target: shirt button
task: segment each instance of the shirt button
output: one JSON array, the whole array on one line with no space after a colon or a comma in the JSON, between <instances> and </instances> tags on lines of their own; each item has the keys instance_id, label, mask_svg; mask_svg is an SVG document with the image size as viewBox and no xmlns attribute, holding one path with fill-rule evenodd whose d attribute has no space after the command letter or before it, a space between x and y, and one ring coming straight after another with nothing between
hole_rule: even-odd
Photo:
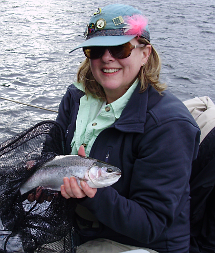
<instances>
[{"instance_id":1,"label":"shirt button","mask_svg":"<svg viewBox=\"0 0 215 253\"><path fill-rule=\"evenodd\" d=\"M105 109L106 112L109 112L110 111L110 107L108 105Z\"/></svg>"},{"instance_id":2,"label":"shirt button","mask_svg":"<svg viewBox=\"0 0 215 253\"><path fill-rule=\"evenodd\" d=\"M92 126L96 126L97 124L98 123L93 123Z\"/></svg>"}]
</instances>

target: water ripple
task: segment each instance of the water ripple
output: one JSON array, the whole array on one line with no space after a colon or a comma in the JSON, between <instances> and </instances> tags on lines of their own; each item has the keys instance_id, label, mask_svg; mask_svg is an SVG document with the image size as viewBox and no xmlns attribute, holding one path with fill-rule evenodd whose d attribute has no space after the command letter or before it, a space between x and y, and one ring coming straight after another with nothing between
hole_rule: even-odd
<instances>
[{"instance_id":1,"label":"water ripple","mask_svg":"<svg viewBox=\"0 0 215 253\"><path fill-rule=\"evenodd\" d=\"M69 51L84 40L83 35L88 19L98 8L108 4L105 0L96 1L58 0L0 0L1 7L0 12L0 96L52 109L57 110L61 99L67 88L76 78L76 73L79 65L84 58L81 50L77 50L70 55ZM188 99L197 96L209 96L215 101L214 85L215 65L215 58L213 42L215 38L215 9L214 0L203 1L199 0L180 0L173 1L165 0L161 1L155 0L149 1L133 0L132 5L138 7L149 19L152 42L160 54L163 62L162 75L162 81L166 82L170 90L182 100ZM12 103L0 99L0 142L5 139L44 119L55 119L57 114ZM131 3L127 0L119 0L118 3ZM109 0L109 3L115 3L115 0Z\"/></svg>"}]
</instances>

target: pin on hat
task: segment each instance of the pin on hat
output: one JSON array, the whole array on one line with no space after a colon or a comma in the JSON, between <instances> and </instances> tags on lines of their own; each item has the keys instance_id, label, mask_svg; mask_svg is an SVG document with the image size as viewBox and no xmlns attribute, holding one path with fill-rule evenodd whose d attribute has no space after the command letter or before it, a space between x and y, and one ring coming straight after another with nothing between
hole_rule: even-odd
<instances>
[{"instance_id":1,"label":"pin on hat","mask_svg":"<svg viewBox=\"0 0 215 253\"><path fill-rule=\"evenodd\" d=\"M91 18L89 23L86 28L85 33L86 40L75 48L70 51L72 52L79 48L85 47L100 46L115 46L127 43L129 41L137 36L144 38L150 42L150 33L148 27L148 22L146 18L142 15L140 11L131 6L127 5L119 4L111 4L97 10Z\"/></svg>"}]
</instances>

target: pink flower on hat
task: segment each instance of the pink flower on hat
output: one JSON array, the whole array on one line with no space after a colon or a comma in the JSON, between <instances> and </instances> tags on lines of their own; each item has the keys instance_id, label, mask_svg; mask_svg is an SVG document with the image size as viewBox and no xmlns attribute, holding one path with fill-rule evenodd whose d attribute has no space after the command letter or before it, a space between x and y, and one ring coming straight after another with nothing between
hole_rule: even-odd
<instances>
[{"instance_id":1,"label":"pink flower on hat","mask_svg":"<svg viewBox=\"0 0 215 253\"><path fill-rule=\"evenodd\" d=\"M125 33L127 35L134 35L141 36L144 30L145 30L148 23L148 21L144 16L137 14L136 14L132 16L125 17L125 21L128 26L128 27Z\"/></svg>"}]
</instances>

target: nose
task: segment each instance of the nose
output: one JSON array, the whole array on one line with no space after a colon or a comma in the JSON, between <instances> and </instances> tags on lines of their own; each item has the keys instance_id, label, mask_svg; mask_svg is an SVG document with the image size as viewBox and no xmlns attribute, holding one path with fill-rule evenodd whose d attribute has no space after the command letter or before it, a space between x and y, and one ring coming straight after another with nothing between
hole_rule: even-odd
<instances>
[{"instance_id":1,"label":"nose","mask_svg":"<svg viewBox=\"0 0 215 253\"><path fill-rule=\"evenodd\" d=\"M112 61L116 60L115 59L111 54L108 49L106 49L102 57L102 60L105 62Z\"/></svg>"}]
</instances>

